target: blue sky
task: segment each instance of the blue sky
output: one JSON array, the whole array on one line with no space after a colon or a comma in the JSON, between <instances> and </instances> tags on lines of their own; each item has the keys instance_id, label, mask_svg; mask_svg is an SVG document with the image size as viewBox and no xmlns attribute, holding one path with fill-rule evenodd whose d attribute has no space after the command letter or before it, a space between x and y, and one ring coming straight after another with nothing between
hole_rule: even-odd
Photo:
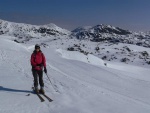
<instances>
[{"instance_id":1,"label":"blue sky","mask_svg":"<svg viewBox=\"0 0 150 113\"><path fill-rule=\"evenodd\" d=\"M122 28L131 30L136 31L140 30L145 31L150 31L150 0L0 0L0 19L2 19L15 22L20 22L24 23L40 25L43 24L53 23L59 26L67 29L72 30L77 27L82 26L93 26L99 24L110 24L114 26L122 27Z\"/></svg>"}]
</instances>

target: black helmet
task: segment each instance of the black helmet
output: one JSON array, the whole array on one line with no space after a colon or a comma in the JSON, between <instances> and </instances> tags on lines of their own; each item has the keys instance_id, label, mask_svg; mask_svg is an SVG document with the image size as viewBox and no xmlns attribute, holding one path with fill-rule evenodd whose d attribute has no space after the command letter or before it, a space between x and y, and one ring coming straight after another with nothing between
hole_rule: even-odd
<instances>
[{"instance_id":1,"label":"black helmet","mask_svg":"<svg viewBox=\"0 0 150 113\"><path fill-rule=\"evenodd\" d=\"M39 48L40 50L40 46L41 45L37 44L35 45L35 49Z\"/></svg>"}]
</instances>

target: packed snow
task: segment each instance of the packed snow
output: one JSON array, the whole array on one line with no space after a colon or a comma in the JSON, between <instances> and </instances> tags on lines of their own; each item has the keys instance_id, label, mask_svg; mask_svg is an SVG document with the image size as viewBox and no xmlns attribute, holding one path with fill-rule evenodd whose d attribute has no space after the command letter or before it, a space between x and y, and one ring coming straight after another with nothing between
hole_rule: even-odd
<instances>
[{"instance_id":1,"label":"packed snow","mask_svg":"<svg viewBox=\"0 0 150 113\"><path fill-rule=\"evenodd\" d=\"M50 41L46 43L46 46L41 46L41 49L45 55L47 60L47 65L48 75L52 81L53 87L52 87L45 74L44 77L45 89L46 93L49 97L53 99L53 102L49 102L47 99L45 102L40 102L39 98L32 92L33 80L30 63L30 56L33 51L35 43L39 43L37 40L33 40L25 44L20 44L10 40L15 37L4 36L0 36L0 72L1 70L0 79L0 113L150 113L150 78L149 74L150 72L149 68L145 66L145 67L134 65L117 62L104 61L101 59L91 54L86 55L81 53L77 51L66 51L67 45L63 46L56 43L62 42L62 40ZM136 45L131 47L134 51L137 51ZM45 39L43 39L38 41L43 43Z\"/></svg>"}]
</instances>

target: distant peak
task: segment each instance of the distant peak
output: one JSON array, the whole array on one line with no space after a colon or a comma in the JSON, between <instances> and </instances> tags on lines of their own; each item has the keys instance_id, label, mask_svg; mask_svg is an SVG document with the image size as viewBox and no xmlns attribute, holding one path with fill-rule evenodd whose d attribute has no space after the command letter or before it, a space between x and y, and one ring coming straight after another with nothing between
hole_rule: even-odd
<instances>
[{"instance_id":1,"label":"distant peak","mask_svg":"<svg viewBox=\"0 0 150 113\"><path fill-rule=\"evenodd\" d=\"M50 24L43 25L51 28L52 27L53 28L58 27L58 26L52 23L48 23Z\"/></svg>"},{"instance_id":2,"label":"distant peak","mask_svg":"<svg viewBox=\"0 0 150 113\"><path fill-rule=\"evenodd\" d=\"M72 31L73 32L74 32L85 30L90 30L88 29L92 28L92 26L81 26L83 27L79 27Z\"/></svg>"}]
</instances>

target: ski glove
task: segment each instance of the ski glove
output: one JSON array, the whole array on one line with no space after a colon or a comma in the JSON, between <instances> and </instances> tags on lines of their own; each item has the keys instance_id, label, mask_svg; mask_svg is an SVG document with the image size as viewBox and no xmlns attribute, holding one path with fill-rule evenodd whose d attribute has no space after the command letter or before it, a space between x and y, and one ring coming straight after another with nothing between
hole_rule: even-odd
<instances>
[{"instance_id":1,"label":"ski glove","mask_svg":"<svg viewBox=\"0 0 150 113\"><path fill-rule=\"evenodd\" d=\"M44 69L44 71L47 75L47 70L45 66Z\"/></svg>"}]
</instances>

